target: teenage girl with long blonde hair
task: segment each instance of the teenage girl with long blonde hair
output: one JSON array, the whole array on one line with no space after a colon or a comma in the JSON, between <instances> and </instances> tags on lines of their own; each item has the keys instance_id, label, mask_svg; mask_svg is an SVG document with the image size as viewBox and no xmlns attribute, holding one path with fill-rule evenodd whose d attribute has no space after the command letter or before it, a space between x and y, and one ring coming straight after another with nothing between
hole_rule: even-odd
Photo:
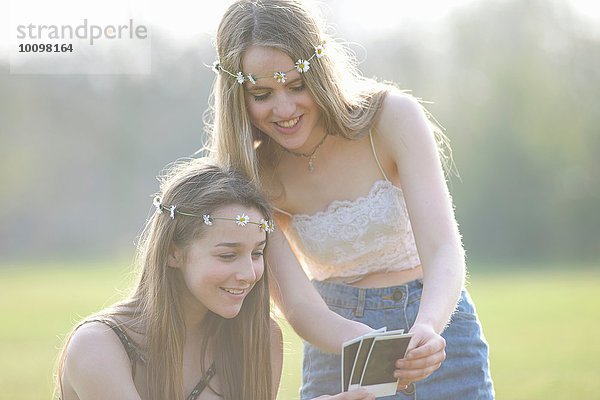
<instances>
[{"instance_id":1,"label":"teenage girl with long blonde hair","mask_svg":"<svg viewBox=\"0 0 600 400\"><path fill-rule=\"evenodd\" d=\"M212 123L209 127L212 156L256 181L274 204L279 230L271 238L268 260L273 269L274 284L272 294L295 331L306 340L303 373L302 399L341 391L339 353L343 342L382 326L413 332L406 359L398 360L394 374L399 380L399 393L393 398L458 399L488 399L494 396L488 365L488 349L471 300L464 287L465 267L464 253L443 169L445 140L417 100L392 86L362 77L350 52L327 33L317 14L301 0L238 0L229 7L222 18L216 35L217 62L212 66L217 74L212 94Z\"/></svg>"}]
</instances>

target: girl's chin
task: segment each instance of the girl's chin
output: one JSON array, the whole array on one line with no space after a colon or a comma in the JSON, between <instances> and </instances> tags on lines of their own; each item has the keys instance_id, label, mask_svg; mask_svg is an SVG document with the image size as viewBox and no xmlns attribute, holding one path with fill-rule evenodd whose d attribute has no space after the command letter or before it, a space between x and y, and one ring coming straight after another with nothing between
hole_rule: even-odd
<instances>
[{"instance_id":1,"label":"girl's chin","mask_svg":"<svg viewBox=\"0 0 600 400\"><path fill-rule=\"evenodd\" d=\"M226 310L221 310L220 312L216 312L217 314L223 318L228 319L232 319L239 315L241 308L242 307L240 307L236 309Z\"/></svg>"},{"instance_id":2,"label":"girl's chin","mask_svg":"<svg viewBox=\"0 0 600 400\"><path fill-rule=\"evenodd\" d=\"M306 143L308 138L301 135L288 136L278 135L275 141L285 150L298 153L305 153L310 150L304 150L303 148Z\"/></svg>"}]
</instances>

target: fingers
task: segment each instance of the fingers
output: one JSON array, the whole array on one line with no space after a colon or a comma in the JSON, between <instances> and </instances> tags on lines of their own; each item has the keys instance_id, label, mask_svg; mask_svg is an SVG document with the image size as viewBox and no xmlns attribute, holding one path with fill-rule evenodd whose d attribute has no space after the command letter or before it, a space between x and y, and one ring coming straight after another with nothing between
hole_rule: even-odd
<instances>
[{"instance_id":1,"label":"fingers","mask_svg":"<svg viewBox=\"0 0 600 400\"><path fill-rule=\"evenodd\" d=\"M417 350L421 350L420 348L416 350L405 358L396 361L395 366L399 369L418 369L425 368L432 365L436 364L440 364L444 361L446 357L445 348L441 348L437 350L416 353Z\"/></svg>"},{"instance_id":2,"label":"fingers","mask_svg":"<svg viewBox=\"0 0 600 400\"><path fill-rule=\"evenodd\" d=\"M336 400L375 400L375 397L366 390L362 388L357 389L353 390L343 393L341 393L333 397ZM336 396L340 396L339 398Z\"/></svg>"},{"instance_id":3,"label":"fingers","mask_svg":"<svg viewBox=\"0 0 600 400\"><path fill-rule=\"evenodd\" d=\"M439 368L446 357L445 348L446 343L443 337L434 332L420 332L413 337L415 347L408 351L406 357L396 362L396 369L393 376L399 379L399 388L402 389L409 384L426 378Z\"/></svg>"},{"instance_id":4,"label":"fingers","mask_svg":"<svg viewBox=\"0 0 600 400\"><path fill-rule=\"evenodd\" d=\"M402 387L408 385L413 382L417 382L426 378L439 368L440 364L436 364L426 368L411 370L397 370L393 373L395 378L399 379L399 387Z\"/></svg>"},{"instance_id":5,"label":"fingers","mask_svg":"<svg viewBox=\"0 0 600 400\"><path fill-rule=\"evenodd\" d=\"M431 355L444 353L445 356L445 351L446 342L444 338L438 335L437 334L438 338L432 338L426 342L422 345L408 350L405 359L408 360L413 360L421 358L428 357Z\"/></svg>"},{"instance_id":6,"label":"fingers","mask_svg":"<svg viewBox=\"0 0 600 400\"><path fill-rule=\"evenodd\" d=\"M442 349L441 351L422 358L410 360L406 359L396 361L396 368L399 368L394 371L394 377L403 379L407 379L412 382L423 379L439 368L446 357L445 351Z\"/></svg>"},{"instance_id":7,"label":"fingers","mask_svg":"<svg viewBox=\"0 0 600 400\"><path fill-rule=\"evenodd\" d=\"M433 364L438 364L444 361L446 356L445 349L446 342L442 337L438 335L440 339L436 338L430 340L421 346L414 349L407 353L406 357L396 361L396 367L400 369L417 369L426 367Z\"/></svg>"},{"instance_id":8,"label":"fingers","mask_svg":"<svg viewBox=\"0 0 600 400\"><path fill-rule=\"evenodd\" d=\"M371 394L361 387L357 389L351 390L347 392L340 393L336 395L330 396L326 395L322 396L312 400L376 400L375 396Z\"/></svg>"},{"instance_id":9,"label":"fingers","mask_svg":"<svg viewBox=\"0 0 600 400\"><path fill-rule=\"evenodd\" d=\"M445 351L440 351L440 352L421 358L413 360L404 359L402 360L398 360L395 365L398 370L418 370L425 369L431 367L438 366L434 369L437 369L445 359L446 355Z\"/></svg>"}]
</instances>

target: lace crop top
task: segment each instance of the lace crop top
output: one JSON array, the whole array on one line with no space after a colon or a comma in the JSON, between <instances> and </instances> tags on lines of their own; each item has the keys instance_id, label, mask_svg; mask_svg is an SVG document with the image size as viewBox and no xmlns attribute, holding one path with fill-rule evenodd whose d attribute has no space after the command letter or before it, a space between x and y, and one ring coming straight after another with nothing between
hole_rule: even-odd
<instances>
[{"instance_id":1,"label":"lace crop top","mask_svg":"<svg viewBox=\"0 0 600 400\"><path fill-rule=\"evenodd\" d=\"M404 197L401 189L395 186L388 180L376 154L371 134L369 133L372 148L375 159L385 179L375 181L368 194L353 201L334 201L324 210L311 215L300 214L292 215L282 210L278 210L290 216L290 221L286 235L300 257L300 261L311 278L318 280L336 279L349 283L360 279L369 273L405 270L417 267L420 262Z\"/></svg>"}]
</instances>

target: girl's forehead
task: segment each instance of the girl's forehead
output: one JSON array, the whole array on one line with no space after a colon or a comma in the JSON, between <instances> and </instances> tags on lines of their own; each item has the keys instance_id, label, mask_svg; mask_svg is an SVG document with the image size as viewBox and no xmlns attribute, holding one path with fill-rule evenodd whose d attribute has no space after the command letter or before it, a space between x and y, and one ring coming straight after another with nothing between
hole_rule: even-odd
<instances>
[{"instance_id":1,"label":"girl's forehead","mask_svg":"<svg viewBox=\"0 0 600 400\"><path fill-rule=\"evenodd\" d=\"M267 239L267 234L256 225L252 224L248 224L244 226L237 225L235 222L224 220L216 220L213 226L208 227L204 236L206 238L205 242L212 246L218 243L235 243L239 245L249 246L253 246Z\"/></svg>"},{"instance_id":2,"label":"girl's forehead","mask_svg":"<svg viewBox=\"0 0 600 400\"><path fill-rule=\"evenodd\" d=\"M214 210L211 215L215 217L228 218L235 218L239 216L246 215L254 221L259 220L264 217L260 211L256 208L252 206L247 206L235 203L231 204L225 205ZM236 225L235 222L232 224Z\"/></svg>"},{"instance_id":3,"label":"girl's forehead","mask_svg":"<svg viewBox=\"0 0 600 400\"><path fill-rule=\"evenodd\" d=\"M265 216L256 208L235 204L221 207L215 210L209 215L206 216L210 218L210 225L206 225L205 236L206 242L225 241L230 242L254 244L266 239L266 232L257 224L264 220ZM206 224L206 221L200 223Z\"/></svg>"},{"instance_id":4,"label":"girl's forehead","mask_svg":"<svg viewBox=\"0 0 600 400\"><path fill-rule=\"evenodd\" d=\"M280 50L263 46L252 46L243 54L242 61L244 72L258 74L262 72L283 71L288 71L294 67L294 61L285 53Z\"/></svg>"}]
</instances>

